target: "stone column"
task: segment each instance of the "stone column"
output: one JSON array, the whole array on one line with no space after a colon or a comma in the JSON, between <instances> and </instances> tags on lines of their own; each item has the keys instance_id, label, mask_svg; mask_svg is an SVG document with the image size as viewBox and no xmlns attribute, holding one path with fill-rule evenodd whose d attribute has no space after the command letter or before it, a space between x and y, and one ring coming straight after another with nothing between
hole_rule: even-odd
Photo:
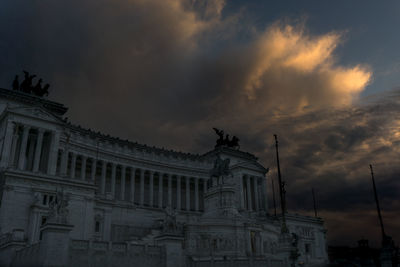
<instances>
[{"instance_id":1,"label":"stone column","mask_svg":"<svg viewBox=\"0 0 400 267\"><path fill-rule=\"evenodd\" d=\"M203 179L203 210L205 210L205 195L207 192L207 179Z\"/></svg>"},{"instance_id":2,"label":"stone column","mask_svg":"<svg viewBox=\"0 0 400 267\"><path fill-rule=\"evenodd\" d=\"M199 211L199 186L198 182L199 182L198 178L195 178L195 210L198 211Z\"/></svg>"},{"instance_id":3,"label":"stone column","mask_svg":"<svg viewBox=\"0 0 400 267\"><path fill-rule=\"evenodd\" d=\"M140 205L143 206L144 204L144 170L142 169L140 169L140 197Z\"/></svg>"},{"instance_id":4,"label":"stone column","mask_svg":"<svg viewBox=\"0 0 400 267\"><path fill-rule=\"evenodd\" d=\"M70 178L74 179L75 178L76 162L77 154L73 152L72 151L71 165L70 174Z\"/></svg>"},{"instance_id":5,"label":"stone column","mask_svg":"<svg viewBox=\"0 0 400 267\"><path fill-rule=\"evenodd\" d=\"M247 191L247 200L248 210L251 211L252 209L252 200L251 193L250 180L250 176L246 175L245 175Z\"/></svg>"},{"instance_id":6,"label":"stone column","mask_svg":"<svg viewBox=\"0 0 400 267\"><path fill-rule=\"evenodd\" d=\"M112 167L111 182L111 199L115 199L115 195L116 181L116 169L117 165L116 163L112 163Z\"/></svg>"},{"instance_id":7,"label":"stone column","mask_svg":"<svg viewBox=\"0 0 400 267\"><path fill-rule=\"evenodd\" d=\"M127 166L123 165L121 167L121 183L120 198L121 200L125 200L125 191L126 175L126 167Z\"/></svg>"},{"instance_id":8,"label":"stone column","mask_svg":"<svg viewBox=\"0 0 400 267\"><path fill-rule=\"evenodd\" d=\"M268 202L267 185L267 178L265 177L260 177L260 178L262 182L263 191L262 189L263 194L264 208L264 209L268 214L268 207L269 209Z\"/></svg>"},{"instance_id":9,"label":"stone column","mask_svg":"<svg viewBox=\"0 0 400 267\"><path fill-rule=\"evenodd\" d=\"M38 172L40 163L42 146L43 143L44 129L38 129L38 134L37 141L36 145L34 158L33 165L33 172Z\"/></svg>"},{"instance_id":10,"label":"stone column","mask_svg":"<svg viewBox=\"0 0 400 267\"><path fill-rule=\"evenodd\" d=\"M159 175L159 185L158 190L159 188L158 197L158 207L161 208L162 208L163 202L163 176L160 172Z\"/></svg>"},{"instance_id":11,"label":"stone column","mask_svg":"<svg viewBox=\"0 0 400 267\"><path fill-rule=\"evenodd\" d=\"M189 211L190 209L190 177L186 177L186 210Z\"/></svg>"},{"instance_id":12,"label":"stone column","mask_svg":"<svg viewBox=\"0 0 400 267\"><path fill-rule=\"evenodd\" d=\"M19 161L18 168L21 170L23 170L25 166L25 162L26 160L25 156L26 152L28 139L29 135L30 127L25 125L23 131L23 133L21 145L19 156Z\"/></svg>"},{"instance_id":13,"label":"stone column","mask_svg":"<svg viewBox=\"0 0 400 267\"><path fill-rule=\"evenodd\" d=\"M258 187L258 181L257 177L252 176L254 177L252 177L253 181L254 194L255 202L255 206L254 208L257 212L259 209L259 204Z\"/></svg>"},{"instance_id":14,"label":"stone column","mask_svg":"<svg viewBox=\"0 0 400 267\"><path fill-rule=\"evenodd\" d=\"M105 193L106 178L107 166L107 162L104 160L103 159L102 165L101 182L101 193L104 197Z\"/></svg>"},{"instance_id":15,"label":"stone column","mask_svg":"<svg viewBox=\"0 0 400 267\"><path fill-rule=\"evenodd\" d=\"M136 180L135 178L136 170L135 168L131 168L130 184L131 190L130 188L131 193L130 196L130 200L133 204L134 203L135 197L135 180Z\"/></svg>"},{"instance_id":16,"label":"stone column","mask_svg":"<svg viewBox=\"0 0 400 267\"><path fill-rule=\"evenodd\" d=\"M68 164L69 151L67 146L65 146L64 151L63 149L61 160L60 173L62 176L66 176Z\"/></svg>"},{"instance_id":17,"label":"stone column","mask_svg":"<svg viewBox=\"0 0 400 267\"><path fill-rule=\"evenodd\" d=\"M24 164L26 165L25 170L32 171L33 169L34 158L35 146L34 138L31 138L31 143L30 141L28 151L27 162ZM28 140L29 142L29 138L28 136Z\"/></svg>"},{"instance_id":18,"label":"stone column","mask_svg":"<svg viewBox=\"0 0 400 267\"><path fill-rule=\"evenodd\" d=\"M153 192L154 194L154 171L150 171L149 176L150 174L149 189L149 206L152 207L153 207L153 203L154 197Z\"/></svg>"},{"instance_id":19,"label":"stone column","mask_svg":"<svg viewBox=\"0 0 400 267\"><path fill-rule=\"evenodd\" d=\"M4 138L3 150L2 152L1 163L1 167L7 167L9 163L10 159L10 155L12 143L13 136L15 128L15 126L14 122L10 121L7 122L5 137Z\"/></svg>"},{"instance_id":20,"label":"stone column","mask_svg":"<svg viewBox=\"0 0 400 267\"><path fill-rule=\"evenodd\" d=\"M167 173L168 181L168 206L171 207L172 207L172 175L168 174Z\"/></svg>"},{"instance_id":21,"label":"stone column","mask_svg":"<svg viewBox=\"0 0 400 267\"><path fill-rule=\"evenodd\" d=\"M49 156L47 172L50 175L55 175L56 173L57 164L59 147L60 133L61 132L56 131L52 133Z\"/></svg>"},{"instance_id":22,"label":"stone column","mask_svg":"<svg viewBox=\"0 0 400 267\"><path fill-rule=\"evenodd\" d=\"M12 136L12 142L10 154L9 160L9 164L7 164L13 167L13 168L17 167L14 165L16 164L15 161L16 150L19 138L18 132L18 128L15 124L14 127L14 129L12 131L14 132ZM7 143L6 145L7 139L9 137L5 136L4 143L4 147L6 151L7 149ZM2 156L6 156L5 154ZM7 133L6 134L7 136Z\"/></svg>"},{"instance_id":23,"label":"stone column","mask_svg":"<svg viewBox=\"0 0 400 267\"><path fill-rule=\"evenodd\" d=\"M91 172L91 179L94 183L95 182L96 176L97 160L93 158L92 157Z\"/></svg>"},{"instance_id":24,"label":"stone column","mask_svg":"<svg viewBox=\"0 0 400 267\"><path fill-rule=\"evenodd\" d=\"M176 178L177 176L177 191L176 189L177 195L177 210L181 210L181 176L177 175Z\"/></svg>"},{"instance_id":25,"label":"stone column","mask_svg":"<svg viewBox=\"0 0 400 267\"><path fill-rule=\"evenodd\" d=\"M81 157L81 169L80 178L81 180L85 180L86 178L86 168L87 160L87 156L83 155Z\"/></svg>"},{"instance_id":26,"label":"stone column","mask_svg":"<svg viewBox=\"0 0 400 267\"><path fill-rule=\"evenodd\" d=\"M240 203L240 207L241 209L245 209L244 198L244 193L243 178L243 174L239 174L239 193Z\"/></svg>"}]
</instances>

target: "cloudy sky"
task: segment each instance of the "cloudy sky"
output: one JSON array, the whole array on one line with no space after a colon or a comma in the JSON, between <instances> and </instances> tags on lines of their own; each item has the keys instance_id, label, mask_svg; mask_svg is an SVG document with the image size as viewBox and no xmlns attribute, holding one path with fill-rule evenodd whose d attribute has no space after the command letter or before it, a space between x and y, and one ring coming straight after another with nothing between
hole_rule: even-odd
<instances>
[{"instance_id":1,"label":"cloudy sky","mask_svg":"<svg viewBox=\"0 0 400 267\"><path fill-rule=\"evenodd\" d=\"M283 179L287 181L288 208L290 212L312 214L311 186L315 188L318 201L319 215L325 218L330 245L354 245L359 238L369 238L374 246L380 243L378 223L370 180L369 163L373 163L387 232L399 243L400 177L400 121L398 117L400 105L400 36L397 31L400 21L400 1L388 1L380 5L375 1L338 1L174 0L94 0L66 1L38 0L2 0L0 6L0 87L9 88L15 74L26 68L51 84L50 99L63 103L70 108L67 116L73 123L138 142L194 153L203 153L213 148L216 137L211 128L217 127L241 138L241 149L255 154L263 165L271 169L269 177L276 179L273 133L279 136Z\"/></svg>"}]
</instances>

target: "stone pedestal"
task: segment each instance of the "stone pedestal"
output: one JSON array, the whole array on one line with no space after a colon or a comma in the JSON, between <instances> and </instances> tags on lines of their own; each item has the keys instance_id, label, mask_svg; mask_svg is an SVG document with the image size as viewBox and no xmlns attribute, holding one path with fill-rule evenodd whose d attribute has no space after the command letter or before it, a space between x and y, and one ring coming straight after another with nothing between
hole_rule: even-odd
<instances>
[{"instance_id":1,"label":"stone pedestal","mask_svg":"<svg viewBox=\"0 0 400 267\"><path fill-rule=\"evenodd\" d=\"M70 239L69 234L73 227L72 225L53 223L47 223L41 228L42 234L42 240L40 244L41 256L43 260L43 266L68 266L69 247L69 243Z\"/></svg>"},{"instance_id":2,"label":"stone pedestal","mask_svg":"<svg viewBox=\"0 0 400 267\"><path fill-rule=\"evenodd\" d=\"M158 245L164 245L166 258L165 260L166 262L165 266L168 267L184 267L185 265L185 260L182 247L183 242L184 238L180 236L172 234L162 234L156 238L156 241Z\"/></svg>"},{"instance_id":3,"label":"stone pedestal","mask_svg":"<svg viewBox=\"0 0 400 267\"><path fill-rule=\"evenodd\" d=\"M10 233L4 234L0 236L0 266L9 266L13 259L16 251L25 247L26 247L26 243L24 230L20 229L15 229Z\"/></svg>"}]
</instances>

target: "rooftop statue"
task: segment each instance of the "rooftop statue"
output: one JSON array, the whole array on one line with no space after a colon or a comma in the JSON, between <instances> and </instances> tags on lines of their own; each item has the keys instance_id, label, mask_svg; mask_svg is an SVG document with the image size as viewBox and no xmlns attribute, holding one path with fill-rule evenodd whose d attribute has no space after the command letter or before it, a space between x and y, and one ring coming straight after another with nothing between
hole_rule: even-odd
<instances>
[{"instance_id":1,"label":"rooftop statue","mask_svg":"<svg viewBox=\"0 0 400 267\"><path fill-rule=\"evenodd\" d=\"M32 94L33 94L40 97L47 96L48 96L48 90L50 86L49 84L46 84L43 88L41 84L43 79L39 79L39 80L35 86L33 86L33 79L37 76L35 75L30 75L30 73L26 71L22 71L24 72L24 79L20 85L18 79L19 79L18 75L16 75L12 84L12 89L16 91L21 91L25 93Z\"/></svg>"},{"instance_id":2,"label":"rooftop statue","mask_svg":"<svg viewBox=\"0 0 400 267\"><path fill-rule=\"evenodd\" d=\"M215 148L222 146L226 146L232 148L239 149L240 147L239 143L240 139L235 136L233 136L231 140L229 137L229 133L228 135L227 133L224 139L224 131L216 128L213 128L213 129L218 136L219 137L216 142Z\"/></svg>"}]
</instances>

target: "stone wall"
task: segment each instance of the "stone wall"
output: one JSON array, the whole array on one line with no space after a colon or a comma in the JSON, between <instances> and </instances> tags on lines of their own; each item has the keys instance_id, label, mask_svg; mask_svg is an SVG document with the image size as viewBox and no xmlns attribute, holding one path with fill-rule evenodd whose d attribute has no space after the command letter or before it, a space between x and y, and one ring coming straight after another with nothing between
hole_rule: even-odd
<instances>
[{"instance_id":1,"label":"stone wall","mask_svg":"<svg viewBox=\"0 0 400 267\"><path fill-rule=\"evenodd\" d=\"M121 242L109 242L95 241L91 242L86 240L70 240L69 262L69 266L100 266L118 267L116 266L155 267L164 266L165 262L165 255L163 247L159 246L153 246L138 244L132 244Z\"/></svg>"},{"instance_id":2,"label":"stone wall","mask_svg":"<svg viewBox=\"0 0 400 267\"><path fill-rule=\"evenodd\" d=\"M232 259L226 258L209 258L211 259L195 260L189 260L189 267L267 267L265 266L272 267L284 267L285 265L283 260L271 259L261 259L253 258L255 259L235 258L230 258Z\"/></svg>"}]
</instances>

